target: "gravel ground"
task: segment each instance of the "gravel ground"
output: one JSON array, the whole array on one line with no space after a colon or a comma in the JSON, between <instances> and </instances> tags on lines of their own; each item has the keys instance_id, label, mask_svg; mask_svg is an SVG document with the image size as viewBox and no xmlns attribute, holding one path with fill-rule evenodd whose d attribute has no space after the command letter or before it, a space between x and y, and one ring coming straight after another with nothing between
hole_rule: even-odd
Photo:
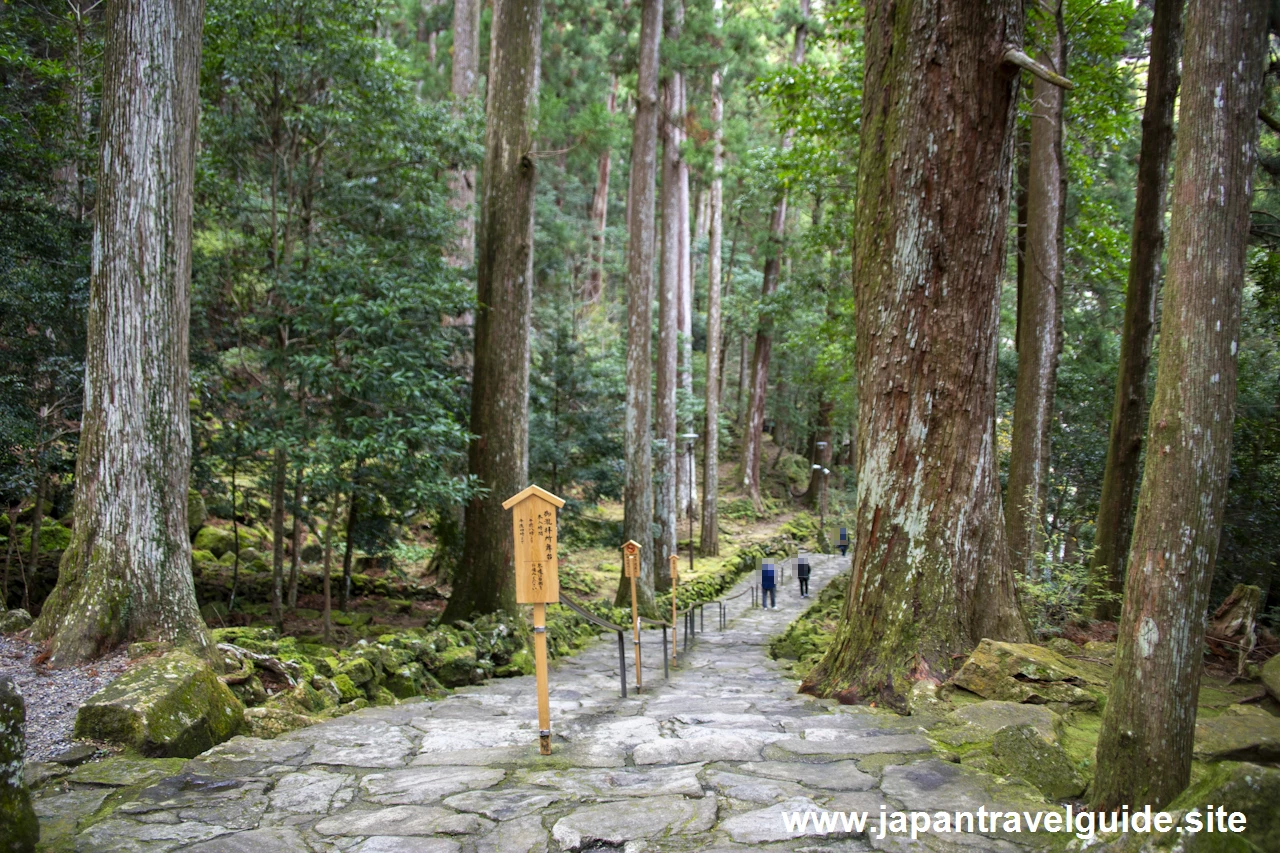
<instances>
[{"instance_id":1,"label":"gravel ground","mask_svg":"<svg viewBox=\"0 0 1280 853\"><path fill-rule=\"evenodd\" d=\"M32 659L40 652L40 647L21 638L0 635L0 675L12 675L21 689L26 708L26 761L45 761L73 745L72 734L77 710L82 702L112 681L128 667L128 659L123 651L85 666L60 669L51 669L32 663Z\"/></svg>"}]
</instances>

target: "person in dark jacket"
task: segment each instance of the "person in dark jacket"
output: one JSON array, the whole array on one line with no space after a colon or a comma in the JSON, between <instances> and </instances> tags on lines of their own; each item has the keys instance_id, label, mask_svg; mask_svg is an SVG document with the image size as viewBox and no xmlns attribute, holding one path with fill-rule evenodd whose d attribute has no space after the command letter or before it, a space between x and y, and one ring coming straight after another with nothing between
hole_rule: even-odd
<instances>
[{"instance_id":1,"label":"person in dark jacket","mask_svg":"<svg viewBox=\"0 0 1280 853\"><path fill-rule=\"evenodd\" d=\"M847 551L849 546L849 542L847 528L841 527L839 531L839 539L838 546L842 557L846 556Z\"/></svg>"},{"instance_id":2,"label":"person in dark jacket","mask_svg":"<svg viewBox=\"0 0 1280 853\"><path fill-rule=\"evenodd\" d=\"M801 598L808 598L809 581L811 574L811 567L807 557L802 556L798 558L796 574L799 585Z\"/></svg>"},{"instance_id":3,"label":"person in dark jacket","mask_svg":"<svg viewBox=\"0 0 1280 853\"><path fill-rule=\"evenodd\" d=\"M776 610L776 584L777 572L774 563L764 563L761 570L761 606ZM767 600L771 604L766 604Z\"/></svg>"}]
</instances>

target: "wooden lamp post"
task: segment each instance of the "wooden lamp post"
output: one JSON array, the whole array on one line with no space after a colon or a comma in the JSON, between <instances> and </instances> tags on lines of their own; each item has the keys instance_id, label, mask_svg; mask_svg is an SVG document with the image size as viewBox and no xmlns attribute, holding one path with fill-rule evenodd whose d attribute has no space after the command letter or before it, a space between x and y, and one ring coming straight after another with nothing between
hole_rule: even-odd
<instances>
[{"instance_id":1,"label":"wooden lamp post","mask_svg":"<svg viewBox=\"0 0 1280 853\"><path fill-rule=\"evenodd\" d=\"M635 540L630 540L623 545L623 559L624 573L630 580L631 601L636 678L636 689L639 693L642 689L640 630L637 595L637 581L640 571L639 555L641 546Z\"/></svg>"},{"instance_id":2,"label":"wooden lamp post","mask_svg":"<svg viewBox=\"0 0 1280 853\"><path fill-rule=\"evenodd\" d=\"M516 579L516 601L533 605L534 643L538 704L539 739L541 755L551 755L545 605L559 601L556 511L564 506L564 500L533 484L502 503L503 509L513 509L514 556Z\"/></svg>"}]
</instances>

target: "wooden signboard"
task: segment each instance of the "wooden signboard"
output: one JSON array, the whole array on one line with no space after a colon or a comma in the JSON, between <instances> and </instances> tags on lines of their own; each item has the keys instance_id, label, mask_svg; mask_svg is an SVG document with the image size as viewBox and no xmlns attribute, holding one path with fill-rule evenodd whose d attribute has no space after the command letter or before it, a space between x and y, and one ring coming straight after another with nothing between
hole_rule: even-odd
<instances>
[{"instance_id":1,"label":"wooden signboard","mask_svg":"<svg viewBox=\"0 0 1280 853\"><path fill-rule=\"evenodd\" d=\"M517 602L533 604L535 668L537 684L540 753L544 755L551 755L545 605L559 600L556 511L564 506L564 500L534 485L530 486L503 502L503 509L513 509L514 554Z\"/></svg>"},{"instance_id":2,"label":"wooden signboard","mask_svg":"<svg viewBox=\"0 0 1280 853\"><path fill-rule=\"evenodd\" d=\"M630 579L631 604L633 628L633 645L635 653L636 687L638 693L642 690L640 629L637 594L637 579L640 573L640 544L630 540L623 545L623 560L624 576Z\"/></svg>"}]
</instances>

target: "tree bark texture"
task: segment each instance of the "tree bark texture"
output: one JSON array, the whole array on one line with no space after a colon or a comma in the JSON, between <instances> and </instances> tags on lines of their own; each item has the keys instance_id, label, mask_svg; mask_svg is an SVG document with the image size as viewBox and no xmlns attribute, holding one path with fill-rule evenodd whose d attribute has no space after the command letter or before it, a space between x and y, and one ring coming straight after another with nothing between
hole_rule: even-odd
<instances>
[{"instance_id":1,"label":"tree bark texture","mask_svg":"<svg viewBox=\"0 0 1280 853\"><path fill-rule=\"evenodd\" d=\"M765 312L759 320L751 362L746 415L743 429L742 484L758 513L763 509L760 478L760 469L768 378L772 346L772 318L767 314L770 298L778 288L785 234L788 197L787 190L783 188L777 197L770 224L770 245L763 272L761 302ZM806 24L810 9L810 0L800 0L801 23L797 26L793 47L792 66L798 66L804 62L807 29ZM782 148L784 152L790 149L793 137L789 131L784 138Z\"/></svg>"},{"instance_id":2,"label":"tree bark texture","mask_svg":"<svg viewBox=\"0 0 1280 853\"><path fill-rule=\"evenodd\" d=\"M145 637L190 647L207 656L213 649L195 600L186 512L191 448L189 408L189 335L192 209L203 8L201 0L121 0L107 7L104 42L98 192L91 266L84 409L76 479L75 523L71 542L63 557L58 582L45 604L35 635L50 640L51 663L64 666L97 657L124 643Z\"/></svg>"},{"instance_id":3,"label":"tree bark texture","mask_svg":"<svg viewBox=\"0 0 1280 853\"><path fill-rule=\"evenodd\" d=\"M639 63L628 203L627 314L627 356L624 437L625 469L623 538L645 545L653 541L654 503L651 409L651 374L653 271L655 248L655 203L657 166L659 49L663 30L663 0L643 0L639 48ZM640 575L637 586L641 609L653 611L654 563L651 547L640 548ZM621 576L615 600L618 606L630 606L630 580Z\"/></svg>"},{"instance_id":4,"label":"tree bark texture","mask_svg":"<svg viewBox=\"0 0 1280 853\"><path fill-rule=\"evenodd\" d=\"M804 690L848 702L875 701L900 709L914 680L943 677L980 639L1027 640L1007 555L994 446L994 422L999 283L1008 214L1017 69L1001 63L1006 43L1020 43L1023 11L1016 0L984 4L877 0L866 6L866 84L860 155L853 252L857 334L858 474L850 587L840 627L825 657L805 682Z\"/></svg>"},{"instance_id":5,"label":"tree bark texture","mask_svg":"<svg viewBox=\"0 0 1280 853\"><path fill-rule=\"evenodd\" d=\"M478 296L474 351L475 363L470 426L474 438L469 451L469 472L489 490L483 497L473 497L466 507L464 546L457 580L446 611L449 619L499 611L515 612L513 547L510 513L502 508L502 501L528 486L528 393L532 307L535 168L533 149L540 65L543 0L504 0L495 7L491 39L483 189L478 244Z\"/></svg>"},{"instance_id":6,"label":"tree bark texture","mask_svg":"<svg viewBox=\"0 0 1280 853\"><path fill-rule=\"evenodd\" d=\"M297 607L298 582L301 559L301 550L303 542L303 510L302 506L303 492L303 480L301 468L295 474L294 507L293 527L291 532L290 569L287 603L291 610Z\"/></svg>"},{"instance_id":7,"label":"tree bark texture","mask_svg":"<svg viewBox=\"0 0 1280 853\"><path fill-rule=\"evenodd\" d=\"M680 340L685 260L687 198L683 195L681 178L684 164L680 149L683 138L683 128L679 121L682 111L682 74L671 71L661 84L663 115L660 126L662 138L662 248L659 277L658 348L656 360L655 405L655 462L654 466L655 526L654 533L655 589L669 589L668 557L675 553L678 536L680 471L677 434L677 399L680 376ZM672 44L679 43L683 21L683 2L675 0L665 25L665 39Z\"/></svg>"},{"instance_id":8,"label":"tree bark texture","mask_svg":"<svg viewBox=\"0 0 1280 853\"><path fill-rule=\"evenodd\" d=\"M272 616L278 631L283 632L284 587L284 523L285 511L284 500L287 472L287 454L283 448L278 447L274 452L272 487L272 596L271 604Z\"/></svg>"},{"instance_id":9,"label":"tree bark texture","mask_svg":"<svg viewBox=\"0 0 1280 853\"><path fill-rule=\"evenodd\" d=\"M693 270L691 244L690 197L690 165L682 155L679 159L679 199L678 203L680 251L678 315L679 319L679 392L685 400L693 401ZM687 518L696 499L695 472L685 464L678 464L676 473L677 491L677 516ZM674 129L678 130L680 144L686 140L687 82L683 73L679 73L677 86L678 108L669 115ZM687 418L677 426L680 433L693 432L693 422ZM683 15L683 4L677 4L677 10ZM659 575L660 586L663 573Z\"/></svg>"},{"instance_id":10,"label":"tree bark texture","mask_svg":"<svg viewBox=\"0 0 1280 853\"><path fill-rule=\"evenodd\" d=\"M480 15L482 0L454 0L453 27L453 45L451 79L451 94L459 106L477 95L478 78ZM457 267L468 267L473 263L475 254L475 169L455 168L448 171L447 182L451 193L452 205L460 214L457 242L448 256L448 262Z\"/></svg>"},{"instance_id":11,"label":"tree bark texture","mask_svg":"<svg viewBox=\"0 0 1280 853\"><path fill-rule=\"evenodd\" d=\"M1057 371L1062 338L1061 299L1062 295L1066 177L1063 148L1064 89L1037 77L1033 82L1030 124L1024 270L1018 301L1017 345L1018 361L1006 505L1006 536L1014 569L1029 577L1033 572L1036 554L1044 551L1044 507L1048 476ZM1061 0L1039 0L1035 7L1044 20L1045 43L1038 57L1040 63L1065 76L1065 45Z\"/></svg>"},{"instance_id":12,"label":"tree bark texture","mask_svg":"<svg viewBox=\"0 0 1280 853\"><path fill-rule=\"evenodd\" d=\"M721 296L721 259L723 236L723 183L722 174L724 165L722 71L717 67L711 74L711 120L713 128L712 173L709 195L707 277L708 291L704 438L704 496L701 509L700 550L704 556L717 556L719 552L718 505L719 410L722 385ZM714 11L717 30L721 27L723 0L715 0Z\"/></svg>"},{"instance_id":13,"label":"tree bark texture","mask_svg":"<svg viewBox=\"0 0 1280 853\"><path fill-rule=\"evenodd\" d=\"M1169 169L1174 139L1174 110L1179 88L1184 0L1157 0L1154 5L1148 76L1142 126L1124 320L1109 441L1095 532L1094 574L1117 596L1123 592L1125 560L1129 549L1134 504L1142 458L1148 375L1154 337L1157 295L1159 291ZM1120 601L1102 603L1095 616L1112 622L1119 617Z\"/></svg>"},{"instance_id":14,"label":"tree bark texture","mask_svg":"<svg viewBox=\"0 0 1280 853\"><path fill-rule=\"evenodd\" d=\"M1208 600L1228 484L1236 390L1236 362L1257 122L1266 52L1268 3L1259 0L1232 3L1193 2L1188 9L1183 67L1187 84L1181 94L1166 277L1156 384L1146 443L1148 449L1133 532L1115 665L1098 744L1094 802L1103 807L1162 808L1189 783Z\"/></svg>"},{"instance_id":15,"label":"tree bark texture","mask_svg":"<svg viewBox=\"0 0 1280 853\"><path fill-rule=\"evenodd\" d=\"M607 224L608 202L612 160L612 149L606 149L599 154L597 169L597 181L591 204L592 246L588 273L584 283L581 295L584 305L593 305L598 302L602 294L604 278L605 231ZM611 115L617 112L618 79L614 75L608 102L608 109Z\"/></svg>"}]
</instances>

